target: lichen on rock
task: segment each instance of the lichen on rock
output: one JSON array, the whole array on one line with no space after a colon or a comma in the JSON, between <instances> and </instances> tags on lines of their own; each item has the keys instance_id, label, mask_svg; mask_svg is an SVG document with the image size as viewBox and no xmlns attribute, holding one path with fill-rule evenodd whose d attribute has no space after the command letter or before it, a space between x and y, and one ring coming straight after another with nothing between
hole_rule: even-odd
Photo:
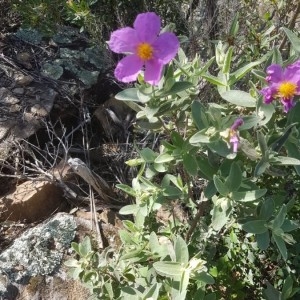
<instances>
[{"instance_id":1,"label":"lichen on rock","mask_svg":"<svg viewBox=\"0 0 300 300\"><path fill-rule=\"evenodd\" d=\"M65 250L69 248L71 242L74 238L75 234L76 224L73 216L64 213L60 213L34 228L28 230L15 240L13 244L6 250L0 254L0 278L6 278L7 277L10 284L17 283L25 284L32 276L51 274L53 272L58 268L61 263ZM5 292L3 283L0 289L0 296Z\"/></svg>"}]
</instances>

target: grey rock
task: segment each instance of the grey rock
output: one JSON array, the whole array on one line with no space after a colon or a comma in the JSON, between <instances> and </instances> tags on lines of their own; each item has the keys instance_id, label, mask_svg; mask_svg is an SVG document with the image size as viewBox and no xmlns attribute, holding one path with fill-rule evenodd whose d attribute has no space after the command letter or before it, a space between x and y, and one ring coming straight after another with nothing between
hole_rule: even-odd
<instances>
[{"instance_id":1,"label":"grey rock","mask_svg":"<svg viewBox=\"0 0 300 300\"><path fill-rule=\"evenodd\" d=\"M9 248L0 254L0 296L5 296L8 287L15 284L13 283L26 284L30 278L34 276L50 274L57 270L61 263L66 249L68 249L75 235L76 223L73 216L63 213L59 213L52 218L39 225L34 228L30 229L25 232L18 238L14 242Z\"/></svg>"},{"instance_id":2,"label":"grey rock","mask_svg":"<svg viewBox=\"0 0 300 300\"><path fill-rule=\"evenodd\" d=\"M15 88L11 91L15 94L18 95L23 95L25 91L24 88L18 87L20 88Z\"/></svg>"},{"instance_id":3,"label":"grey rock","mask_svg":"<svg viewBox=\"0 0 300 300\"><path fill-rule=\"evenodd\" d=\"M0 103L3 105L10 105L15 104L19 102L19 101L20 100L13 96L13 95L7 88L3 87L1 88L0 89Z\"/></svg>"}]
</instances>

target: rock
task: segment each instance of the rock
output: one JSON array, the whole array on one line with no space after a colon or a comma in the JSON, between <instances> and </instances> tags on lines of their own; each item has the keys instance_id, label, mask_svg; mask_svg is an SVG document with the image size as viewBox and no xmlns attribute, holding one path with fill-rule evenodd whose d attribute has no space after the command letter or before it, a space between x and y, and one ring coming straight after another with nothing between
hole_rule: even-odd
<instances>
[{"instance_id":1,"label":"rock","mask_svg":"<svg viewBox=\"0 0 300 300\"><path fill-rule=\"evenodd\" d=\"M62 190L55 185L47 181L27 181L17 186L14 192L0 198L0 221L6 220L19 221L25 220L28 222L35 222L49 216L56 211L63 208L66 204L65 199L64 201Z\"/></svg>"},{"instance_id":2,"label":"rock","mask_svg":"<svg viewBox=\"0 0 300 300\"><path fill-rule=\"evenodd\" d=\"M7 88L3 87L1 88L0 89L0 101L1 105L11 105L15 104L19 102L19 101L20 100L13 96L13 95Z\"/></svg>"},{"instance_id":3,"label":"rock","mask_svg":"<svg viewBox=\"0 0 300 300\"><path fill-rule=\"evenodd\" d=\"M2 112L3 120L0 120L0 159L5 160L7 157L11 148L13 148L14 143L27 138L36 132L40 128L43 126L43 120L50 112L53 106L53 104L58 94L55 90L50 88L43 84L32 82L29 87L24 88L22 87L17 87L13 89L15 97L9 89L5 88L0 88L0 103L2 107ZM27 101L21 101L15 96L23 97L21 93L26 95ZM31 94L27 92L31 90Z\"/></svg>"},{"instance_id":4,"label":"rock","mask_svg":"<svg viewBox=\"0 0 300 300\"><path fill-rule=\"evenodd\" d=\"M18 95L23 95L25 91L24 88L18 87L19 88L15 88L11 91L15 94Z\"/></svg>"},{"instance_id":5,"label":"rock","mask_svg":"<svg viewBox=\"0 0 300 300\"><path fill-rule=\"evenodd\" d=\"M34 115L40 116L44 116L44 117L48 115L49 111L48 113L47 109L40 104L36 104L31 107L31 113Z\"/></svg>"},{"instance_id":6,"label":"rock","mask_svg":"<svg viewBox=\"0 0 300 300\"><path fill-rule=\"evenodd\" d=\"M20 299L21 300L74 300L89 299L90 293L88 289L83 286L80 282L68 278L66 272L60 272L52 276L36 276L31 278L28 285L19 288L19 294L16 300Z\"/></svg>"},{"instance_id":7,"label":"rock","mask_svg":"<svg viewBox=\"0 0 300 300\"><path fill-rule=\"evenodd\" d=\"M9 248L0 254L0 295L1 299L76 299L71 297L67 298L55 293L56 289L60 285L60 290L65 290L66 273L62 270L57 275L58 280L53 277L43 276L51 274L59 268L66 250L75 236L76 224L74 219L71 215L63 213L59 213L52 218L33 228L26 231L18 238L14 242ZM44 286L44 294L48 297L43 297L40 281L45 281Z\"/></svg>"},{"instance_id":8,"label":"rock","mask_svg":"<svg viewBox=\"0 0 300 300\"><path fill-rule=\"evenodd\" d=\"M22 86L26 86L30 84L33 80L34 79L30 76L28 75L24 75L21 73L17 73L17 71L14 77L16 84Z\"/></svg>"}]
</instances>

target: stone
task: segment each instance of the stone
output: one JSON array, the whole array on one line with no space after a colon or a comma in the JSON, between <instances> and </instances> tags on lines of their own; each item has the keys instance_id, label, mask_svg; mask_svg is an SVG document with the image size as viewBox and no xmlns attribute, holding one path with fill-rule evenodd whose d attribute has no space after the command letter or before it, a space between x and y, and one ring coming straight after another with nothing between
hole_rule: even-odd
<instances>
[{"instance_id":1,"label":"stone","mask_svg":"<svg viewBox=\"0 0 300 300\"><path fill-rule=\"evenodd\" d=\"M16 84L22 86L28 86L33 80L33 78L32 77L28 75L24 75L21 73L16 73L14 77Z\"/></svg>"},{"instance_id":2,"label":"stone","mask_svg":"<svg viewBox=\"0 0 300 300\"><path fill-rule=\"evenodd\" d=\"M18 87L19 88L15 88L11 91L15 94L18 95L23 95L25 91L24 88Z\"/></svg>"},{"instance_id":3,"label":"stone","mask_svg":"<svg viewBox=\"0 0 300 300\"><path fill-rule=\"evenodd\" d=\"M47 181L26 181L16 187L15 191L0 198L0 221L6 220L19 221L35 222L49 216L56 211L65 207L66 203L61 188Z\"/></svg>"},{"instance_id":4,"label":"stone","mask_svg":"<svg viewBox=\"0 0 300 300\"><path fill-rule=\"evenodd\" d=\"M20 100L13 96L13 94L7 88L3 87L1 88L0 89L0 100L1 104L8 105L12 105L18 103Z\"/></svg>"},{"instance_id":5,"label":"stone","mask_svg":"<svg viewBox=\"0 0 300 300\"><path fill-rule=\"evenodd\" d=\"M18 238L14 242L11 246L0 254L0 299L18 299L15 294L13 298L12 293L19 294L20 299L73 299L71 298L65 298L53 295L54 290L53 285L49 285L49 281L54 281L53 277L42 277L45 275L54 274L53 272L57 271L60 266L66 251L70 246L71 241L75 238L75 231L77 226L73 216L65 213L60 213L37 226L26 231ZM43 288L48 290L48 296L53 298L47 298L41 297L41 285L40 281L46 281L47 286ZM56 273L61 278L57 280L60 285L64 287L63 283L68 275L62 270ZM64 290L66 286L61 289Z\"/></svg>"}]
</instances>

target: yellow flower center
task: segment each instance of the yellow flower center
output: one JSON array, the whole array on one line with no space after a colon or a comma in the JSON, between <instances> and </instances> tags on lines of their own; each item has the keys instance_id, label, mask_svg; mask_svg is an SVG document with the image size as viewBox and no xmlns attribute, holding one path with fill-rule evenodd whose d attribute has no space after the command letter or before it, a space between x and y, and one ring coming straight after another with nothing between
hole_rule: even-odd
<instances>
[{"instance_id":1,"label":"yellow flower center","mask_svg":"<svg viewBox=\"0 0 300 300\"><path fill-rule=\"evenodd\" d=\"M281 83L278 89L278 96L285 99L290 99L296 94L297 86L296 84L286 81L288 82L285 82Z\"/></svg>"},{"instance_id":2,"label":"yellow flower center","mask_svg":"<svg viewBox=\"0 0 300 300\"><path fill-rule=\"evenodd\" d=\"M146 43L140 43L137 47L137 54L141 59L145 61L145 60L149 60L149 59L153 58L153 52L154 52L153 48L150 44Z\"/></svg>"}]
</instances>

